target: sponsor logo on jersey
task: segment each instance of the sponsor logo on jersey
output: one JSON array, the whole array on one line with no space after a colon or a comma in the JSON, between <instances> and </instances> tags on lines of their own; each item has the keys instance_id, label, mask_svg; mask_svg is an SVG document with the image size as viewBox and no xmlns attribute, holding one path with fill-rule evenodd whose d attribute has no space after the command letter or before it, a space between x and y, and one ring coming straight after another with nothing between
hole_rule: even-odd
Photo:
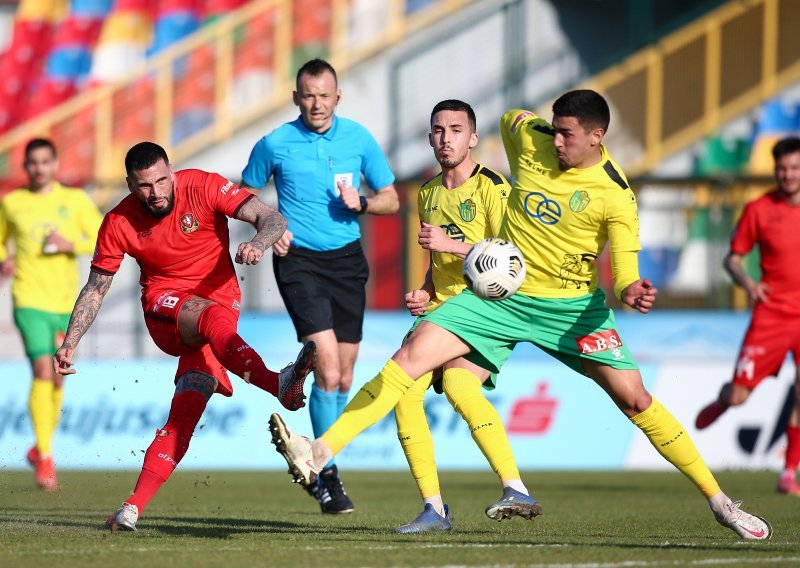
<instances>
[{"instance_id":1,"label":"sponsor logo on jersey","mask_svg":"<svg viewBox=\"0 0 800 568\"><path fill-rule=\"evenodd\" d=\"M439 210L439 206L437 205L433 205L435 206L424 208L424 212L427 213L429 213L434 212Z\"/></svg>"},{"instance_id":2,"label":"sponsor logo on jersey","mask_svg":"<svg viewBox=\"0 0 800 568\"><path fill-rule=\"evenodd\" d=\"M569 201L569 206L572 211L578 213L583 211L587 207L591 200L589 196L587 191L583 190L578 190L574 192Z\"/></svg>"},{"instance_id":3,"label":"sponsor logo on jersey","mask_svg":"<svg viewBox=\"0 0 800 568\"><path fill-rule=\"evenodd\" d=\"M554 225L558 223L562 214L561 206L558 202L549 198L541 192L531 192L526 195L523 203L524 209L528 215L546 225Z\"/></svg>"},{"instance_id":4,"label":"sponsor logo on jersey","mask_svg":"<svg viewBox=\"0 0 800 568\"><path fill-rule=\"evenodd\" d=\"M199 223L191 212L185 213L180 217L180 222L181 228L183 232L188 234L194 232L199 227Z\"/></svg>"},{"instance_id":5,"label":"sponsor logo on jersey","mask_svg":"<svg viewBox=\"0 0 800 568\"><path fill-rule=\"evenodd\" d=\"M220 188L220 192L224 195L227 195L228 191L232 186L233 188L233 182L229 181L227 183Z\"/></svg>"},{"instance_id":6,"label":"sponsor logo on jersey","mask_svg":"<svg viewBox=\"0 0 800 568\"><path fill-rule=\"evenodd\" d=\"M465 242L466 237L462 230L455 224L447 224L445 225L440 225L440 226L448 237L454 240Z\"/></svg>"},{"instance_id":7,"label":"sponsor logo on jersey","mask_svg":"<svg viewBox=\"0 0 800 568\"><path fill-rule=\"evenodd\" d=\"M576 341L579 351L584 354L596 353L611 350L616 360L624 357L619 348L623 346L622 340L620 338L618 333L614 328L609 330L599 331L582 337L576 338Z\"/></svg>"},{"instance_id":8,"label":"sponsor logo on jersey","mask_svg":"<svg viewBox=\"0 0 800 568\"><path fill-rule=\"evenodd\" d=\"M459 213L461 218L466 222L471 222L475 218L476 214L476 206L475 202L471 198L459 204Z\"/></svg>"}]
</instances>

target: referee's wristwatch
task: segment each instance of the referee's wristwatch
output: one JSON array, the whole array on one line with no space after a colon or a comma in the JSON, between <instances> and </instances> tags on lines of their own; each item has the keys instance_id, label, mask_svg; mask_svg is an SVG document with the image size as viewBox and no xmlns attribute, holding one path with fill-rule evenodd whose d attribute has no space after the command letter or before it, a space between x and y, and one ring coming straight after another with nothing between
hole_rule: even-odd
<instances>
[{"instance_id":1,"label":"referee's wristwatch","mask_svg":"<svg viewBox=\"0 0 800 568\"><path fill-rule=\"evenodd\" d=\"M361 209L357 211L357 215L362 215L366 213L368 208L368 202L366 197L362 195L360 197L359 195Z\"/></svg>"}]
</instances>

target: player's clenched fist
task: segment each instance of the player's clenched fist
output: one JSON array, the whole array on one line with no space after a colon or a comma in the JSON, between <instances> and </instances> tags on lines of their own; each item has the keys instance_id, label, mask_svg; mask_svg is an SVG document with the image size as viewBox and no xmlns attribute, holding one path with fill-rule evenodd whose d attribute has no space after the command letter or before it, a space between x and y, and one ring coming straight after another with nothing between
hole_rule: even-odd
<instances>
[{"instance_id":1,"label":"player's clenched fist","mask_svg":"<svg viewBox=\"0 0 800 568\"><path fill-rule=\"evenodd\" d=\"M246 242L239 245L236 255L235 260L236 263L248 265L254 265L258 263L263 256L263 250L253 243L251 242Z\"/></svg>"},{"instance_id":2,"label":"player's clenched fist","mask_svg":"<svg viewBox=\"0 0 800 568\"><path fill-rule=\"evenodd\" d=\"M452 244L452 240L446 236L442 228L438 226L422 222L420 231L418 235L418 242L424 249L436 252L451 252Z\"/></svg>"},{"instance_id":3,"label":"player's clenched fist","mask_svg":"<svg viewBox=\"0 0 800 568\"><path fill-rule=\"evenodd\" d=\"M425 307L430 303L431 298L429 293L423 289L418 289L406 293L404 297L406 307L412 316L418 316L425 312Z\"/></svg>"}]
</instances>

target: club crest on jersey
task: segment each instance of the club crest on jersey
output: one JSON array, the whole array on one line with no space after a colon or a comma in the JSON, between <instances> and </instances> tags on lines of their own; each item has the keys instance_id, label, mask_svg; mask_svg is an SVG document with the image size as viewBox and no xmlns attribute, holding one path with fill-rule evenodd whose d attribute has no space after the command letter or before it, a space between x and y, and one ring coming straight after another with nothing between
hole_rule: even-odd
<instances>
[{"instance_id":1,"label":"club crest on jersey","mask_svg":"<svg viewBox=\"0 0 800 568\"><path fill-rule=\"evenodd\" d=\"M459 208L459 213L461 218L466 222L471 222L475 218L476 214L476 205L474 201L468 198L465 202L460 203Z\"/></svg>"},{"instance_id":2,"label":"club crest on jersey","mask_svg":"<svg viewBox=\"0 0 800 568\"><path fill-rule=\"evenodd\" d=\"M191 233L195 231L199 226L199 222L197 221L192 213L184 213L180 218L180 222L181 228L184 233Z\"/></svg>"},{"instance_id":3,"label":"club crest on jersey","mask_svg":"<svg viewBox=\"0 0 800 568\"><path fill-rule=\"evenodd\" d=\"M591 200L589 196L587 191L583 190L578 190L574 192L569 201L569 206L572 211L578 213L583 211L587 207Z\"/></svg>"}]
</instances>

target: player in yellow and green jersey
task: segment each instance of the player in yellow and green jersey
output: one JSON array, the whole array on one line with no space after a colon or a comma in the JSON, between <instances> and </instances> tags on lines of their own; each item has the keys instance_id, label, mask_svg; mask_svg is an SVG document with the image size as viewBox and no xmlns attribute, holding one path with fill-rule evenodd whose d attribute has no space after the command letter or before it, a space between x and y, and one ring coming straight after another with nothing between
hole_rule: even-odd
<instances>
[{"instance_id":1,"label":"player in yellow and green jersey","mask_svg":"<svg viewBox=\"0 0 800 568\"><path fill-rule=\"evenodd\" d=\"M52 456L52 439L60 417L63 395L63 377L53 372L52 355L61 344L78 291L77 255L92 254L102 217L96 206L82 190L63 186L54 179L58 166L57 152L53 143L45 139L33 139L26 145L24 166L29 180L28 186L11 191L0 202L0 275L13 278L12 291L14 321L22 337L26 354L31 362L33 377L29 400L31 417L36 443L28 452L27 459L35 469L37 483L43 490L52 491L58 488Z\"/></svg>"},{"instance_id":2,"label":"player in yellow and green jersey","mask_svg":"<svg viewBox=\"0 0 800 568\"><path fill-rule=\"evenodd\" d=\"M465 290L428 315L373 381L365 384L336 423L321 437L311 442L287 431L277 415L270 419L278 447L295 475L305 481L360 432L389 412L420 376L459 356L496 373L519 342L530 342L599 385L664 458L686 475L707 499L717 521L745 539L766 540L773 532L767 521L743 511L723 493L689 437L677 420L645 389L637 364L617 331L613 312L605 306L605 294L597 288L596 258L608 243L617 296L625 305L646 314L654 304L657 290L638 274L638 221L636 200L620 168L613 162L602 144L611 117L604 97L589 89L567 92L554 102L552 125L529 111L511 110L503 116L500 126L514 182L500 236L516 244L524 254L527 270L526 280L518 293L502 301L486 301Z\"/></svg>"},{"instance_id":3,"label":"player in yellow and green jersey","mask_svg":"<svg viewBox=\"0 0 800 568\"><path fill-rule=\"evenodd\" d=\"M475 162L470 152L478 143L475 113L468 103L452 99L439 102L431 112L429 141L443 172L423 185L418 195L418 209L421 226L418 238L419 244L431 253L429 266L423 286L406 294L405 303L411 314L419 316L411 331L446 300L460 293L466 286L462 274L463 259L476 242L499 234L511 187L501 175ZM494 388L495 375L462 357L443 364L442 368L419 379L400 399L395 408L398 436L423 500L423 511L413 521L395 529L399 534L451 530L449 509L442 501L434 455L433 440L423 406L424 395L436 376L437 392L444 392L448 400L467 423L474 439L500 480L505 493L516 494L517 498L506 511L507 515L531 518L542 511L535 499L531 497L522 481L499 414L481 392L481 387Z\"/></svg>"}]
</instances>

